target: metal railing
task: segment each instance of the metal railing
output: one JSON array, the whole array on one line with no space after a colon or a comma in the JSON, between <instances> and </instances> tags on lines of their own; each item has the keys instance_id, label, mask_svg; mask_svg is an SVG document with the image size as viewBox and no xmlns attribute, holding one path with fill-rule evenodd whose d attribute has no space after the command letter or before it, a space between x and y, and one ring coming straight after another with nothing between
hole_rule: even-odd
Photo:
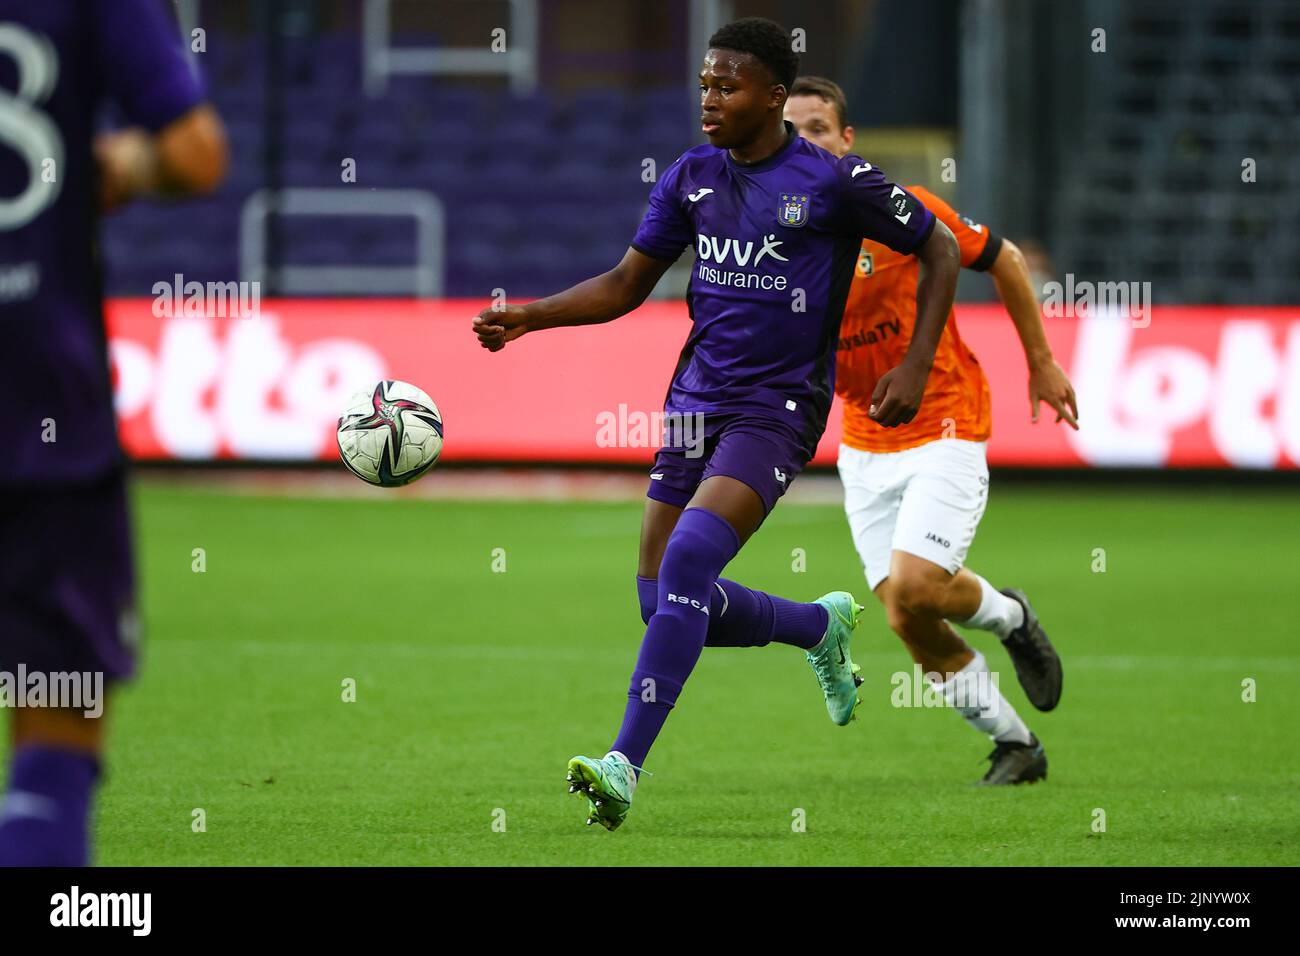
<instances>
[{"instance_id":1,"label":"metal railing","mask_svg":"<svg viewBox=\"0 0 1300 956\"><path fill-rule=\"evenodd\" d=\"M391 0L366 0L363 12L363 83L367 95L376 96L384 93L390 76L399 74L470 75L506 75L515 94L531 94L537 86L538 13L536 0L507 0L510 11L510 22L505 28L505 50L496 53L485 43L483 47L460 48L407 46L395 47L391 45Z\"/></svg>"},{"instance_id":2,"label":"metal railing","mask_svg":"<svg viewBox=\"0 0 1300 956\"><path fill-rule=\"evenodd\" d=\"M371 190L288 188L279 190L261 189L248 197L241 212L240 237L240 280L261 282L277 295L413 295L429 299L443 296L445 268L445 216L442 201L432 193L413 189ZM385 217L414 217L417 226L416 261L411 265L279 265L272 269L266 261L266 221L270 215Z\"/></svg>"}]
</instances>

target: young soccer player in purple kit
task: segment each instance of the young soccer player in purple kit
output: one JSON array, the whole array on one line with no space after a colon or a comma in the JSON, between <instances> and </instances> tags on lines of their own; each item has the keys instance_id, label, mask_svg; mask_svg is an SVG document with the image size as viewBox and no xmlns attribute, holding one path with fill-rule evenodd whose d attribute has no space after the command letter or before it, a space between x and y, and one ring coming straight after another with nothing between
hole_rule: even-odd
<instances>
[{"instance_id":1,"label":"young soccer player in purple kit","mask_svg":"<svg viewBox=\"0 0 1300 956\"><path fill-rule=\"evenodd\" d=\"M118 0L90 3L73 0L0 0L0 330L5 346L0 395L8 426L5 452L0 457L0 672L9 675L90 674L108 686L133 674L135 660L134 587L124 470L113 411L96 244L95 213L143 195L182 195L212 190L225 173L225 135L186 60L177 30L161 0ZM73 706L15 707L11 715L13 748L0 824L0 866L83 865L89 861L89 813L101 766L105 717ZM95 113L106 97L115 101L132 127L94 138Z\"/></svg>"},{"instance_id":2,"label":"young soccer player in purple kit","mask_svg":"<svg viewBox=\"0 0 1300 956\"><path fill-rule=\"evenodd\" d=\"M859 156L839 158L799 137L781 114L799 65L788 32L768 19L748 18L727 24L711 37L700 76L703 131L711 143L686 151L658 181L630 249L615 268L556 295L521 306L484 310L473 322L481 344L494 352L529 331L610 321L635 309L689 244L698 253L687 299L693 323L665 400L667 421L701 415L705 426L702 455L669 435L652 468L639 557L638 590L647 627L632 677L622 727L606 757L575 757L568 763L569 788L588 797L588 821L616 830L628 813L641 766L704 647L789 643L807 650L834 722L848 723L857 698L848 644L859 608L846 592L834 592L810 604L788 601L719 577L811 457L824 428L833 392L837 334L861 239L869 237L921 260L916 331L903 363L880 378L873 417L888 427L914 418L958 280L959 252L953 234L916 199Z\"/></svg>"}]
</instances>

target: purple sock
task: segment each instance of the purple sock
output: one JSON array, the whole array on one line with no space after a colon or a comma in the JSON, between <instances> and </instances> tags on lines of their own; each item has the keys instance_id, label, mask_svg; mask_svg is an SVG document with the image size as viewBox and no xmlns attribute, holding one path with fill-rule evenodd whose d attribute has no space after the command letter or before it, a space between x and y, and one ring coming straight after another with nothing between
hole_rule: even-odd
<instances>
[{"instance_id":1,"label":"purple sock","mask_svg":"<svg viewBox=\"0 0 1300 956\"><path fill-rule=\"evenodd\" d=\"M89 861L88 829L91 800L99 771L98 761L91 755L29 745L20 748L13 757L8 791L0 819L0 866L86 866Z\"/></svg>"},{"instance_id":2,"label":"purple sock","mask_svg":"<svg viewBox=\"0 0 1300 956\"><path fill-rule=\"evenodd\" d=\"M769 596L774 608L774 640L809 650L819 644L825 635L829 622L828 610L819 604L797 602L774 596Z\"/></svg>"},{"instance_id":3,"label":"purple sock","mask_svg":"<svg viewBox=\"0 0 1300 956\"><path fill-rule=\"evenodd\" d=\"M828 623L826 609L818 604L794 602L720 578L716 581L711 594L708 631L706 641L707 647L752 647L765 646L774 641L806 649L816 646L824 636ZM647 624L657 604L657 579L637 576L637 588L643 619Z\"/></svg>"},{"instance_id":4,"label":"purple sock","mask_svg":"<svg viewBox=\"0 0 1300 956\"><path fill-rule=\"evenodd\" d=\"M647 626L629 688L627 708L619 735L610 749L622 752L633 766L641 766L703 649L709 625L711 592L719 574L741 547L734 529L723 518L703 508L686 508L668 542L659 572L656 609Z\"/></svg>"}]
</instances>

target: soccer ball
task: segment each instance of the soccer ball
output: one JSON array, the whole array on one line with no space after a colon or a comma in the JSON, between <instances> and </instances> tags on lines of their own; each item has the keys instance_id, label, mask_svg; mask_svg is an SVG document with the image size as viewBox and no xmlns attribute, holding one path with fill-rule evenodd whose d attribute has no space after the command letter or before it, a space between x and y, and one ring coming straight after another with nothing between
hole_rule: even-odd
<instances>
[{"instance_id":1,"label":"soccer ball","mask_svg":"<svg viewBox=\"0 0 1300 956\"><path fill-rule=\"evenodd\" d=\"M443 422L437 406L423 390L406 382L387 380L376 384L373 389L356 393L338 421L337 440L342 462L356 476L369 483L385 487L396 487L410 483L429 471L437 461L443 445Z\"/></svg>"}]
</instances>

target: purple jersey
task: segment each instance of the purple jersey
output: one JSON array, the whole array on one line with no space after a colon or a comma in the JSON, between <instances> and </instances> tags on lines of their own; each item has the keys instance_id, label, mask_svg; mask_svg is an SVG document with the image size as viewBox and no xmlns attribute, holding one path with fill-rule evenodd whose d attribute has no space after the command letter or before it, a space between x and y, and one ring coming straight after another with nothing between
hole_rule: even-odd
<instances>
[{"instance_id":1,"label":"purple jersey","mask_svg":"<svg viewBox=\"0 0 1300 956\"><path fill-rule=\"evenodd\" d=\"M0 402L10 425L0 463L0 482L84 481L105 473L121 461L112 403L96 250L96 172L91 154L96 109L106 97L118 104L127 122L157 131L199 103L203 94L186 60L177 30L162 0L0 0L0 339L4 344L0 380Z\"/></svg>"},{"instance_id":2,"label":"purple jersey","mask_svg":"<svg viewBox=\"0 0 1300 956\"><path fill-rule=\"evenodd\" d=\"M648 210L631 245L652 258L674 260L693 242L697 256L687 297L693 327L683 349L664 405L667 413L756 415L787 422L813 447L822 435L833 395L837 334L862 238L869 238L908 255L926 242L935 219L922 203L855 154L840 158L797 136L787 121L788 142L776 154L757 164L738 164L727 150L703 144L686 152L663 175L651 193Z\"/></svg>"}]
</instances>

